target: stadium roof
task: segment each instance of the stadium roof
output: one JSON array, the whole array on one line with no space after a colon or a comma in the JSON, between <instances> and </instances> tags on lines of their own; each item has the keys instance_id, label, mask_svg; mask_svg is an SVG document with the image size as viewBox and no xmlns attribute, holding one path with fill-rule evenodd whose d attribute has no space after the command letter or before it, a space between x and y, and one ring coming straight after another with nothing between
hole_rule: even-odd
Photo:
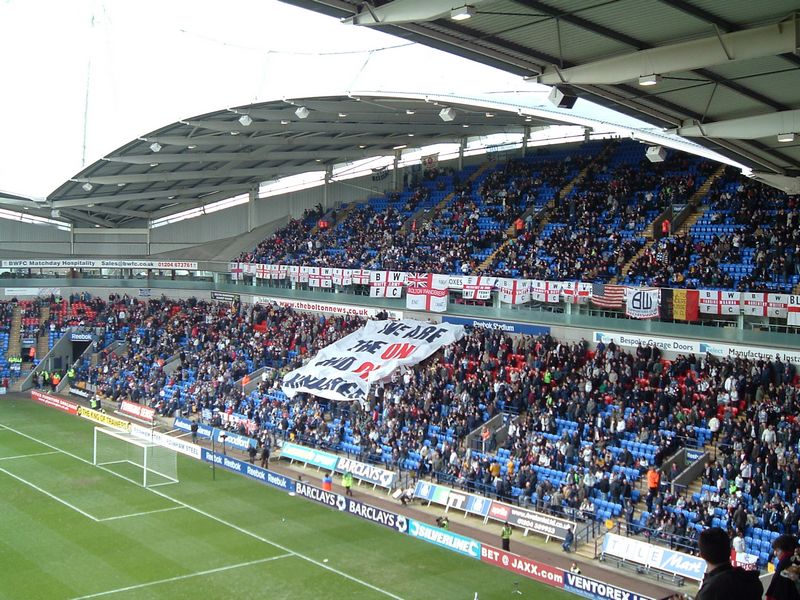
<instances>
[{"instance_id":1,"label":"stadium roof","mask_svg":"<svg viewBox=\"0 0 800 600\"><path fill-rule=\"evenodd\" d=\"M800 192L800 23L797 0L735 1L721 3L712 0L573 0L569 2L521 0L283 0L289 3L343 19L347 23L370 27L509 71L537 82L562 86L564 90L688 137L752 169L762 180L785 189Z\"/></svg>"},{"instance_id":2,"label":"stadium roof","mask_svg":"<svg viewBox=\"0 0 800 600\"><path fill-rule=\"evenodd\" d=\"M357 92L351 94L276 100L220 110L169 124L126 144L87 167L59 187L42 202L0 194L0 204L29 215L56 219L81 227L142 227L146 222L244 194L272 180L372 158L392 156L397 150L460 142L497 134L517 135L521 143L523 132L542 130L551 125L572 125L622 135L634 135L643 140L695 151L700 147L688 147L677 136L654 134L640 128L643 123L619 116L609 110L588 105L581 112L558 109L546 102L546 88L522 97L521 93L463 96L436 94Z\"/></svg>"}]
</instances>

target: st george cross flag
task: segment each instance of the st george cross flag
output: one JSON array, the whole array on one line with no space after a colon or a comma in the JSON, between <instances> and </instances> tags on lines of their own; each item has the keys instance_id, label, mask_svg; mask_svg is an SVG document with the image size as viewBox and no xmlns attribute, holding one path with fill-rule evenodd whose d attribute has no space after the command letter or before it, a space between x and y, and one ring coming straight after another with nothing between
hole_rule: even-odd
<instances>
[{"instance_id":1,"label":"st george cross flag","mask_svg":"<svg viewBox=\"0 0 800 600\"><path fill-rule=\"evenodd\" d=\"M354 269L351 271L352 281L355 284L364 285L368 285L370 282L370 271L365 269Z\"/></svg>"},{"instance_id":2,"label":"st george cross flag","mask_svg":"<svg viewBox=\"0 0 800 600\"><path fill-rule=\"evenodd\" d=\"M625 286L596 283L592 285L592 290L591 303L602 308L621 308L625 299Z\"/></svg>"},{"instance_id":3,"label":"st george cross flag","mask_svg":"<svg viewBox=\"0 0 800 600\"><path fill-rule=\"evenodd\" d=\"M715 314L736 315L740 314L740 308L741 294L740 292L700 290L700 313L707 314Z\"/></svg>"},{"instance_id":4,"label":"st george cross flag","mask_svg":"<svg viewBox=\"0 0 800 600\"><path fill-rule=\"evenodd\" d=\"M775 318L786 318L787 314L787 307L789 299L789 294L781 294L769 293L767 296L767 316Z\"/></svg>"},{"instance_id":5,"label":"st george cross flag","mask_svg":"<svg viewBox=\"0 0 800 600\"><path fill-rule=\"evenodd\" d=\"M408 274L407 283L407 308L415 310L423 310L435 312L446 312L448 301L448 279L446 275L420 273Z\"/></svg>"},{"instance_id":6,"label":"st george cross flag","mask_svg":"<svg viewBox=\"0 0 800 600\"><path fill-rule=\"evenodd\" d=\"M794 326L800 326L800 295L790 295L787 304L787 325Z\"/></svg>"},{"instance_id":7,"label":"st george cross flag","mask_svg":"<svg viewBox=\"0 0 800 600\"><path fill-rule=\"evenodd\" d=\"M561 282L561 294L564 298L566 302L573 303L583 303L587 301L592 294L592 284L572 281L570 282Z\"/></svg>"},{"instance_id":8,"label":"st george cross flag","mask_svg":"<svg viewBox=\"0 0 800 600\"><path fill-rule=\"evenodd\" d=\"M462 279L462 297L465 299L488 300L491 296L491 292L496 283L497 277L477 276L464 276Z\"/></svg>"},{"instance_id":9,"label":"st george cross flag","mask_svg":"<svg viewBox=\"0 0 800 600\"><path fill-rule=\"evenodd\" d=\"M341 286L347 286L352 285L353 281L351 269L332 268L332 276L334 285Z\"/></svg>"},{"instance_id":10,"label":"st george cross flag","mask_svg":"<svg viewBox=\"0 0 800 600\"><path fill-rule=\"evenodd\" d=\"M310 279L310 275L314 272L315 267L301 266L300 269L298 282L303 283L309 283Z\"/></svg>"},{"instance_id":11,"label":"st george cross flag","mask_svg":"<svg viewBox=\"0 0 800 600\"><path fill-rule=\"evenodd\" d=\"M760 293L745 292L741 294L742 306L742 313L746 315L765 316L767 311L767 294L759 292Z\"/></svg>"},{"instance_id":12,"label":"st george cross flag","mask_svg":"<svg viewBox=\"0 0 800 600\"><path fill-rule=\"evenodd\" d=\"M243 275L244 271L242 267L241 263L235 262L231 262L229 265L229 270L231 275L231 279L235 281L243 279Z\"/></svg>"},{"instance_id":13,"label":"st george cross flag","mask_svg":"<svg viewBox=\"0 0 800 600\"><path fill-rule=\"evenodd\" d=\"M523 304L531 301L531 280L521 280L517 279L499 278L500 300L502 303L513 304Z\"/></svg>"},{"instance_id":14,"label":"st george cross flag","mask_svg":"<svg viewBox=\"0 0 800 600\"><path fill-rule=\"evenodd\" d=\"M402 290L406 282L407 274L403 272L393 271L371 271L370 280L370 297L375 297L398 298L402 297Z\"/></svg>"},{"instance_id":15,"label":"st george cross flag","mask_svg":"<svg viewBox=\"0 0 800 600\"><path fill-rule=\"evenodd\" d=\"M561 288L561 282L554 281L532 280L531 285L531 296L533 300L541 302L554 303L558 303L560 298Z\"/></svg>"},{"instance_id":16,"label":"st george cross flag","mask_svg":"<svg viewBox=\"0 0 800 600\"><path fill-rule=\"evenodd\" d=\"M291 281L295 282L299 281L300 277L300 267L295 265L287 266L287 272L289 277Z\"/></svg>"},{"instance_id":17,"label":"st george cross flag","mask_svg":"<svg viewBox=\"0 0 800 600\"><path fill-rule=\"evenodd\" d=\"M322 287L321 278L321 267L303 267L308 275L308 281L309 287Z\"/></svg>"},{"instance_id":18,"label":"st george cross flag","mask_svg":"<svg viewBox=\"0 0 800 600\"><path fill-rule=\"evenodd\" d=\"M270 266L263 264L258 264L256 267L256 272L255 274L256 278L265 279L270 279L271 277Z\"/></svg>"}]
</instances>

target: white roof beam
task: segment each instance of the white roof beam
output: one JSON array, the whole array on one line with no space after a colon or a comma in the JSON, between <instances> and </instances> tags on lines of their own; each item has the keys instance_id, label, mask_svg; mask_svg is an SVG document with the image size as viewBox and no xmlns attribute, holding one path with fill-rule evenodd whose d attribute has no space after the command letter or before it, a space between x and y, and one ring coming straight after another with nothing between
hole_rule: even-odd
<instances>
[{"instance_id":1,"label":"white roof beam","mask_svg":"<svg viewBox=\"0 0 800 600\"><path fill-rule=\"evenodd\" d=\"M663 75L674 72L694 70L732 62L798 52L798 29L796 20L791 18L780 23L644 50L592 62L564 69L553 66L547 67L543 73L530 79L542 84L611 85L637 80L640 76L653 75Z\"/></svg>"},{"instance_id":2,"label":"white roof beam","mask_svg":"<svg viewBox=\"0 0 800 600\"><path fill-rule=\"evenodd\" d=\"M523 129L522 118L518 125L507 125L503 126L476 124L471 124L470 115L457 110L459 114L453 123L447 124L443 122L428 124L418 124L414 123L400 124L394 127L396 133L387 134L387 124L381 123L337 122L324 122L310 121L294 122L285 126L278 123L269 122L255 123L248 127L241 126L238 122L232 123L227 121L213 120L192 121L191 124L204 129L223 132L237 131L242 134L256 133L279 132L288 129L293 133L298 132L306 132L336 134L347 133L368 133L383 135L392 138L399 138L411 133L422 135L446 135L463 124L470 124L472 129L483 135L498 133L521 133Z\"/></svg>"},{"instance_id":3,"label":"white roof beam","mask_svg":"<svg viewBox=\"0 0 800 600\"><path fill-rule=\"evenodd\" d=\"M765 138L783 133L800 133L800 109L764 114L741 118L702 124L691 121L685 125L669 131L672 133L686 137L726 138L733 139L756 139Z\"/></svg>"},{"instance_id":4,"label":"white roof beam","mask_svg":"<svg viewBox=\"0 0 800 600\"><path fill-rule=\"evenodd\" d=\"M182 196L195 197L199 194L211 193L223 190L227 190L232 192L249 190L253 183L231 184L220 183L222 184L191 187L182 187L133 193L123 193L111 195L93 195L82 198L58 200L52 201L52 208L84 207L89 203L99 204L129 202L127 201L148 202L159 202L163 203L174 196Z\"/></svg>"},{"instance_id":5,"label":"white roof beam","mask_svg":"<svg viewBox=\"0 0 800 600\"><path fill-rule=\"evenodd\" d=\"M343 19L343 23L366 26L381 25L427 21L435 19L449 14L452 9L463 7L468 4L472 6L479 4L485 0L471 0L467 1L455 0L427 0L423 2L416 0L395 0L378 8L366 3L361 12L351 17Z\"/></svg>"},{"instance_id":6,"label":"white roof beam","mask_svg":"<svg viewBox=\"0 0 800 600\"><path fill-rule=\"evenodd\" d=\"M221 178L268 178L277 175L293 174L313 170L308 166L286 167L270 167L230 169L165 172L157 172L138 174L126 174L103 176L77 177L72 180L79 183L88 182L94 185L109 185L123 183L129 184L134 183L154 183L175 182ZM91 196L87 196L86 202L94 202Z\"/></svg>"}]
</instances>

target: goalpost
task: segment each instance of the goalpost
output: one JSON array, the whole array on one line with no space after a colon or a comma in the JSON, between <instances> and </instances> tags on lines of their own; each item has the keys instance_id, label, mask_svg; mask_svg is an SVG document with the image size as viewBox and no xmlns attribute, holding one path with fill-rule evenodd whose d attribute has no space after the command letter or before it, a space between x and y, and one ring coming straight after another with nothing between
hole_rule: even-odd
<instances>
[{"instance_id":1,"label":"goalpost","mask_svg":"<svg viewBox=\"0 0 800 600\"><path fill-rule=\"evenodd\" d=\"M158 443L155 439L144 439L127 432L94 427L93 464L113 474L143 487L152 487L174 483L178 483L177 468L177 451Z\"/></svg>"}]
</instances>

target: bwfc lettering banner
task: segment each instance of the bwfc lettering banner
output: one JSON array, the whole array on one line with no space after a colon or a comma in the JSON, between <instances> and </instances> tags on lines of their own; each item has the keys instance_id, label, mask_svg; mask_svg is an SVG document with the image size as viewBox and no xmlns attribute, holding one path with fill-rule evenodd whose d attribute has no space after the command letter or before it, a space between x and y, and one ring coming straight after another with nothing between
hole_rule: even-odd
<instances>
[{"instance_id":1,"label":"bwfc lettering banner","mask_svg":"<svg viewBox=\"0 0 800 600\"><path fill-rule=\"evenodd\" d=\"M401 321L370 321L361 329L324 348L304 366L285 375L282 382L282 389L290 399L300 392L335 400L365 400L372 383L387 380L398 368L412 366L422 361L443 346L459 340L464 334L464 326L448 324L433 324L406 319Z\"/></svg>"},{"instance_id":2,"label":"bwfc lettering banner","mask_svg":"<svg viewBox=\"0 0 800 600\"><path fill-rule=\"evenodd\" d=\"M699 301L700 309L700 313L707 314L713 314L736 315L740 314L740 309L741 293L739 292L700 290L700 296Z\"/></svg>"},{"instance_id":3,"label":"bwfc lettering banner","mask_svg":"<svg viewBox=\"0 0 800 600\"><path fill-rule=\"evenodd\" d=\"M499 278L500 300L502 303L513 304L524 304L531 300L531 280L523 280Z\"/></svg>"},{"instance_id":4,"label":"bwfc lettering banner","mask_svg":"<svg viewBox=\"0 0 800 600\"><path fill-rule=\"evenodd\" d=\"M351 269L334 268L330 270L332 271L332 276L333 284L339 286L347 286L352 285L353 281Z\"/></svg>"},{"instance_id":5,"label":"bwfc lettering banner","mask_svg":"<svg viewBox=\"0 0 800 600\"><path fill-rule=\"evenodd\" d=\"M754 293L746 292L741 294L742 306L742 313L746 315L763 316L774 317L779 318L786 317L789 294L763 293Z\"/></svg>"},{"instance_id":6,"label":"bwfc lettering banner","mask_svg":"<svg viewBox=\"0 0 800 600\"><path fill-rule=\"evenodd\" d=\"M560 284L560 291L566 302L573 303L586 303L592 294L592 284L572 281L574 282L564 282Z\"/></svg>"},{"instance_id":7,"label":"bwfc lettering banner","mask_svg":"<svg viewBox=\"0 0 800 600\"><path fill-rule=\"evenodd\" d=\"M556 303L560 302L561 287L562 283L554 281L532 280L531 286L532 284L531 295L532 299L539 302Z\"/></svg>"},{"instance_id":8,"label":"bwfc lettering banner","mask_svg":"<svg viewBox=\"0 0 800 600\"><path fill-rule=\"evenodd\" d=\"M646 289L628 288L626 291L626 307L625 314L631 318L640 319L658 318L659 314L660 302L659 289Z\"/></svg>"},{"instance_id":9,"label":"bwfc lettering banner","mask_svg":"<svg viewBox=\"0 0 800 600\"><path fill-rule=\"evenodd\" d=\"M244 275L244 270L241 264L237 262L230 262L229 265L229 271L231 275L231 279L235 281L242 280Z\"/></svg>"},{"instance_id":10,"label":"bwfc lettering banner","mask_svg":"<svg viewBox=\"0 0 800 600\"><path fill-rule=\"evenodd\" d=\"M486 300L490 299L492 290L495 286L497 279L496 277L476 276L464 276L462 279L462 295L463 299L474 300Z\"/></svg>"},{"instance_id":11,"label":"bwfc lettering banner","mask_svg":"<svg viewBox=\"0 0 800 600\"><path fill-rule=\"evenodd\" d=\"M370 297L377 298L402 298L403 287L406 283L408 274L403 272L389 271L371 271L370 276Z\"/></svg>"},{"instance_id":12,"label":"bwfc lettering banner","mask_svg":"<svg viewBox=\"0 0 800 600\"><path fill-rule=\"evenodd\" d=\"M422 310L434 312L445 312L448 304L448 275L419 273L407 275L407 308L414 310Z\"/></svg>"}]
</instances>

